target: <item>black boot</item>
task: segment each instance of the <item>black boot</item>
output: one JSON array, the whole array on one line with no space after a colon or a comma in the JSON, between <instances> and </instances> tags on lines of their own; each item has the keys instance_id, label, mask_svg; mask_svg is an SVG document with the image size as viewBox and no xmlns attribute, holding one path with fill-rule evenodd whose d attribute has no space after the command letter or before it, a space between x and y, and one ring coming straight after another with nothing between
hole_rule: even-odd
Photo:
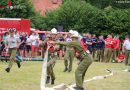
<instances>
[{"instance_id":1,"label":"black boot","mask_svg":"<svg viewBox=\"0 0 130 90\"><path fill-rule=\"evenodd\" d=\"M84 88L80 87L72 87L76 90L84 90Z\"/></svg>"},{"instance_id":2,"label":"black boot","mask_svg":"<svg viewBox=\"0 0 130 90\"><path fill-rule=\"evenodd\" d=\"M10 72L10 68L6 68L5 70L6 72Z\"/></svg>"},{"instance_id":3,"label":"black boot","mask_svg":"<svg viewBox=\"0 0 130 90\"><path fill-rule=\"evenodd\" d=\"M55 79L52 79L51 81L51 85L55 85L54 84Z\"/></svg>"},{"instance_id":4,"label":"black boot","mask_svg":"<svg viewBox=\"0 0 130 90\"><path fill-rule=\"evenodd\" d=\"M18 68L22 67L21 66L19 61L16 61Z\"/></svg>"},{"instance_id":5,"label":"black boot","mask_svg":"<svg viewBox=\"0 0 130 90\"><path fill-rule=\"evenodd\" d=\"M47 76L46 83L46 84L50 83L50 76Z\"/></svg>"},{"instance_id":6,"label":"black boot","mask_svg":"<svg viewBox=\"0 0 130 90\"><path fill-rule=\"evenodd\" d=\"M66 67L63 72L66 72L68 69Z\"/></svg>"},{"instance_id":7,"label":"black boot","mask_svg":"<svg viewBox=\"0 0 130 90\"><path fill-rule=\"evenodd\" d=\"M69 69L68 72L69 72L73 71Z\"/></svg>"}]
</instances>

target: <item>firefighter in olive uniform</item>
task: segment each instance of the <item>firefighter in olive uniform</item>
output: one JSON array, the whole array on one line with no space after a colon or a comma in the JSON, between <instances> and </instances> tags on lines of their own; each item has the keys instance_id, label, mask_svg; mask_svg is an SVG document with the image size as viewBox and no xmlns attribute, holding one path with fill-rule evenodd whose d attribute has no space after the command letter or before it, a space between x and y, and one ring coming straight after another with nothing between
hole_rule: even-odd
<instances>
[{"instance_id":1,"label":"firefighter in olive uniform","mask_svg":"<svg viewBox=\"0 0 130 90\"><path fill-rule=\"evenodd\" d=\"M51 80L51 84L53 85L55 80L55 75L53 70L57 57L57 53L56 55L57 52L55 50L55 45L50 42L54 42L55 40L55 38L57 31L54 27L51 31L52 32L50 36L49 35L47 40L46 38L43 43L43 48L45 49L46 47L46 50L49 45L50 48L48 50L48 56L47 69L47 75L46 84L50 83L50 79Z\"/></svg>"},{"instance_id":2,"label":"firefighter in olive uniform","mask_svg":"<svg viewBox=\"0 0 130 90\"><path fill-rule=\"evenodd\" d=\"M74 48L75 52L75 53L79 53L74 55L76 56L77 55L79 56L77 56L79 60L80 60L80 63L78 67L75 72L76 87L73 88L76 90L84 90L83 85L84 78L87 70L88 68L92 63L93 59L92 60L92 56L88 50L86 45L82 40L82 38L79 42L78 32L75 32L72 37L73 39L73 41L68 43L69 42L55 42L55 44L61 45Z\"/></svg>"},{"instance_id":3,"label":"firefighter in olive uniform","mask_svg":"<svg viewBox=\"0 0 130 90\"><path fill-rule=\"evenodd\" d=\"M74 57L74 50L72 48L68 47L66 47L66 50L64 59L64 63L65 67L64 71L65 73L68 69L68 72L72 71L72 65ZM71 35L73 31L71 30L70 30L67 36L66 41L66 42L70 43L68 42L72 42L72 40Z\"/></svg>"}]
</instances>

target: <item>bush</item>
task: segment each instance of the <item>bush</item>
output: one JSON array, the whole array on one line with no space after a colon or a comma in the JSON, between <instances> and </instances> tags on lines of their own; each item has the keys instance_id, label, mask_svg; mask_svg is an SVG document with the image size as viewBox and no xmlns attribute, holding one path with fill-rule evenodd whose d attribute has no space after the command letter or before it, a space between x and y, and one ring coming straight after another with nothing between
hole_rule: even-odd
<instances>
[{"instance_id":1,"label":"bush","mask_svg":"<svg viewBox=\"0 0 130 90\"><path fill-rule=\"evenodd\" d=\"M120 9L109 7L108 7L104 9L100 9L93 6L88 3L86 3L78 1L76 2L72 0L71 2L70 0L65 2L64 3L61 7L62 8L56 9L58 10L51 11L47 13L45 18L43 18L43 28L47 28L45 29L49 30L54 27L58 25L63 25L65 29L65 31L72 29L79 31L81 33L88 32L93 33L106 35L107 34L111 34L115 35L116 34L121 34L119 35L123 36L130 33L130 13L130 9Z\"/></svg>"},{"instance_id":2,"label":"bush","mask_svg":"<svg viewBox=\"0 0 130 90\"><path fill-rule=\"evenodd\" d=\"M33 5L32 5L30 0L12 0L13 4L13 7L15 8L11 9L7 7L2 9L0 9L0 13L1 13L0 17L9 18L28 18L35 15L35 11L33 7ZM4 2L0 2L0 5L8 6L8 0L4 0Z\"/></svg>"}]
</instances>

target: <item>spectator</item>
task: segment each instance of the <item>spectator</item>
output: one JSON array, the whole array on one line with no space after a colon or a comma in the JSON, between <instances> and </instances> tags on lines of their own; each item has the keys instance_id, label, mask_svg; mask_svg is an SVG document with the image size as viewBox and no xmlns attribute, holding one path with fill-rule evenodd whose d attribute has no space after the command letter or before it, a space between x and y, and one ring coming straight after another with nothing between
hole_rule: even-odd
<instances>
[{"instance_id":1,"label":"spectator","mask_svg":"<svg viewBox=\"0 0 130 90\"><path fill-rule=\"evenodd\" d=\"M121 50L120 52L116 59L118 63L119 62L123 62L125 59L125 55Z\"/></svg>"},{"instance_id":2,"label":"spectator","mask_svg":"<svg viewBox=\"0 0 130 90\"><path fill-rule=\"evenodd\" d=\"M60 45L59 46L59 51L58 49L59 54L58 52L59 58L59 60L63 59L62 56L63 56L63 52L64 46ZM62 42L64 42L65 41L61 34L58 34L57 37L57 41Z\"/></svg>"},{"instance_id":3,"label":"spectator","mask_svg":"<svg viewBox=\"0 0 130 90\"><path fill-rule=\"evenodd\" d=\"M110 35L109 34L105 40L105 62L110 62L111 58L112 50L112 36Z\"/></svg>"},{"instance_id":4,"label":"spectator","mask_svg":"<svg viewBox=\"0 0 130 90\"><path fill-rule=\"evenodd\" d=\"M87 36L85 44L86 43L88 45L88 49L92 55L92 41L91 34L88 34L88 38Z\"/></svg>"},{"instance_id":5,"label":"spectator","mask_svg":"<svg viewBox=\"0 0 130 90\"><path fill-rule=\"evenodd\" d=\"M95 34L93 34L92 41L92 55L95 61L96 58L95 57L96 51L97 47L96 49L97 42L97 38Z\"/></svg>"},{"instance_id":6,"label":"spectator","mask_svg":"<svg viewBox=\"0 0 130 90\"><path fill-rule=\"evenodd\" d=\"M103 36L99 36L99 40L97 42L97 57L98 61L103 62L104 60L104 52L105 42L103 38Z\"/></svg>"},{"instance_id":7,"label":"spectator","mask_svg":"<svg viewBox=\"0 0 130 90\"><path fill-rule=\"evenodd\" d=\"M25 55L26 46L26 42L27 38L25 33L22 33L20 37L19 37L21 41L21 43L19 47L19 50L20 56L24 57Z\"/></svg>"},{"instance_id":8,"label":"spectator","mask_svg":"<svg viewBox=\"0 0 130 90\"><path fill-rule=\"evenodd\" d=\"M38 47L39 42L38 44L39 40L39 36L35 33L32 33L32 35L30 35L30 38L32 42L31 50L32 54L31 53L32 57L37 57Z\"/></svg>"},{"instance_id":9,"label":"spectator","mask_svg":"<svg viewBox=\"0 0 130 90\"><path fill-rule=\"evenodd\" d=\"M26 53L28 57L31 57L31 40L28 35L26 42Z\"/></svg>"},{"instance_id":10,"label":"spectator","mask_svg":"<svg viewBox=\"0 0 130 90\"><path fill-rule=\"evenodd\" d=\"M125 65L130 65L130 59L129 61L130 57L129 59L130 49L130 36L128 36L128 40L125 40L124 44L123 45L123 52L125 52L126 57L125 61Z\"/></svg>"},{"instance_id":11,"label":"spectator","mask_svg":"<svg viewBox=\"0 0 130 90\"><path fill-rule=\"evenodd\" d=\"M3 43L6 43L6 39L9 35L9 33L7 32L5 33L4 34L3 39Z\"/></svg>"},{"instance_id":12,"label":"spectator","mask_svg":"<svg viewBox=\"0 0 130 90\"><path fill-rule=\"evenodd\" d=\"M115 36L113 39L112 44L112 60L110 61L115 62L116 62L116 57L118 56L120 48L120 43L119 36Z\"/></svg>"}]
</instances>

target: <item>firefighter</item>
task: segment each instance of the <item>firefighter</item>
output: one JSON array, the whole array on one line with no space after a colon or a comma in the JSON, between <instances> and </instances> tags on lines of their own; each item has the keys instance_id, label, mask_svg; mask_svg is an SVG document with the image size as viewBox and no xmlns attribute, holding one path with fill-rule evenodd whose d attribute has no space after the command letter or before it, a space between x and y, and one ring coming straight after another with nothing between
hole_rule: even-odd
<instances>
[{"instance_id":1,"label":"firefighter","mask_svg":"<svg viewBox=\"0 0 130 90\"><path fill-rule=\"evenodd\" d=\"M16 57L17 50L20 44L20 40L16 37L14 33L15 33L15 30L11 28L10 30L9 28L9 35L6 39L6 48L8 48L10 56L10 61L8 66L9 67L5 69L6 72L10 72L11 67L12 69L13 63L14 62L16 62L18 66L19 69L21 66L19 61L17 61L15 57Z\"/></svg>"},{"instance_id":2,"label":"firefighter","mask_svg":"<svg viewBox=\"0 0 130 90\"><path fill-rule=\"evenodd\" d=\"M51 84L53 85L55 80L55 75L53 70L57 57L57 52L55 52L55 45L50 42L54 42L55 41L55 37L57 33L57 31L55 28L51 30L51 35L48 35L48 39L45 39L44 43L43 41L43 46L47 48L49 45L50 48L48 50L48 56L47 69L47 75L46 84L50 83L50 79L51 80Z\"/></svg>"},{"instance_id":3,"label":"firefighter","mask_svg":"<svg viewBox=\"0 0 130 90\"><path fill-rule=\"evenodd\" d=\"M79 61L80 59L80 63L75 72L76 87L73 88L76 90L84 90L83 85L84 78L87 70L90 65L91 65L93 60L92 57L92 56L88 50L86 45L82 40L82 38L79 42L79 36L78 32L75 32L72 37L73 39L73 41L68 43L69 42L55 42L55 44L61 45L74 48L75 52L75 56L78 57ZM77 53L79 54L76 54Z\"/></svg>"},{"instance_id":4,"label":"firefighter","mask_svg":"<svg viewBox=\"0 0 130 90\"><path fill-rule=\"evenodd\" d=\"M66 47L66 50L64 59L64 63L65 67L64 72L68 71L69 72L73 71L72 70L72 65L74 57L74 50L71 48L70 47ZM66 42L72 42L71 34L74 32L71 30L70 29L68 36L67 34Z\"/></svg>"}]
</instances>

